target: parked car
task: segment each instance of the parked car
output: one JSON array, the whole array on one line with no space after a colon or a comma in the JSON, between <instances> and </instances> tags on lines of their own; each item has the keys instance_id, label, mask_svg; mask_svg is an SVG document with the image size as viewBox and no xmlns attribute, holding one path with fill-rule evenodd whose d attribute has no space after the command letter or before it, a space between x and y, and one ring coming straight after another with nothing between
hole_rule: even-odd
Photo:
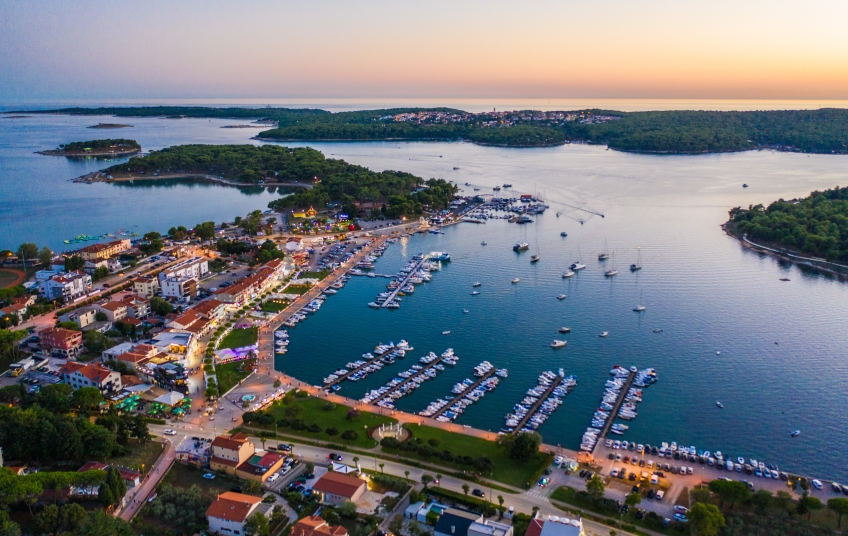
<instances>
[{"instance_id":1,"label":"parked car","mask_svg":"<svg viewBox=\"0 0 848 536\"><path fill-rule=\"evenodd\" d=\"M216 475L212 473L206 473L201 476L205 479L210 480L211 480L215 479Z\"/></svg>"},{"instance_id":2,"label":"parked car","mask_svg":"<svg viewBox=\"0 0 848 536\"><path fill-rule=\"evenodd\" d=\"M484 492L481 490L476 488L472 491L472 495L476 496L477 497L484 497ZM542 479L545 480L547 479Z\"/></svg>"},{"instance_id":3,"label":"parked car","mask_svg":"<svg viewBox=\"0 0 848 536\"><path fill-rule=\"evenodd\" d=\"M661 502L664 496L664 491L662 490L658 490L655 495L655 499Z\"/></svg>"},{"instance_id":4,"label":"parked car","mask_svg":"<svg viewBox=\"0 0 848 536\"><path fill-rule=\"evenodd\" d=\"M170 436L176 435L176 431L175 431L171 429L165 429L163 433Z\"/></svg>"}]
</instances>

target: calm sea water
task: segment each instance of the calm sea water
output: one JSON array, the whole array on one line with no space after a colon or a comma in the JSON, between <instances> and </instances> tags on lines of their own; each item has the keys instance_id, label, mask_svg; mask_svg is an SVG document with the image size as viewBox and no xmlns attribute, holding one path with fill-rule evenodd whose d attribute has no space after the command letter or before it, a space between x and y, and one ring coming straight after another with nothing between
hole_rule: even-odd
<instances>
[{"instance_id":1,"label":"calm sea water","mask_svg":"<svg viewBox=\"0 0 848 536\"><path fill-rule=\"evenodd\" d=\"M805 195L810 191L847 183L848 165L844 157L755 152L721 155L659 157L627 154L583 145L517 150L480 147L464 143L311 144L328 155L376 169L398 169L428 177L443 177L490 193L492 186L512 182L512 192L542 194L552 208L532 224L518 227L496 219L483 225L463 224L446 229L444 235L419 235L391 246L376 266L379 273L394 273L414 253L445 249L454 257L396 311L372 310L366 306L388 281L357 277L310 319L293 329L289 354L278 358L277 367L313 383L382 342L406 338L415 348L410 357L358 383L346 383L341 393L355 398L383 383L428 352L454 348L461 362L398 403L403 410L417 411L444 395L482 359L510 369L510 377L456 422L486 429L499 430L504 416L543 371L563 368L580 382L553 417L539 429L547 442L577 448L613 364L656 367L661 381L646 390L640 413L625 438L646 442L672 441L778 463L787 468L841 481L848 479L842 455L848 436L848 360L847 286L744 250L719 228L731 207ZM248 142L254 131L217 128L233 121L132 119L133 129L114 131L85 130L84 126L111 119L48 116L23 119L0 119L0 220L4 228L0 248L28 240L59 247L63 238L127 228L142 231L210 220L221 221L266 205L275 193L184 183L157 186L75 185L69 179L109 163L77 162L31 154L67 141L107 136L131 136L149 150L179 143ZM606 280L596 254L606 248L613 252L620 276ZM570 280L561 279L561 272L581 254L588 268ZM626 270L641 247L644 270L634 274ZM510 248L517 240L531 243L531 252L517 256ZM567 338L568 347L555 351L548 346L553 338ZM482 283L480 296L470 296L474 280ZM639 301L648 306L645 314L631 312ZM531 266L528 255L536 251L543 260ZM558 335L559 326L571 326L572 334ZM802 429L801 437L789 439L792 429Z\"/></svg>"}]
</instances>

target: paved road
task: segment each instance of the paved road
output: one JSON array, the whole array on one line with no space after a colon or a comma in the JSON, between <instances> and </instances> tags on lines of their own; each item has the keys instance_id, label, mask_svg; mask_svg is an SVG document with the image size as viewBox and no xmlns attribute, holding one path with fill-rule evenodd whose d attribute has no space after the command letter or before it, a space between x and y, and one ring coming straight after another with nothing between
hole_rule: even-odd
<instances>
[{"instance_id":1,"label":"paved road","mask_svg":"<svg viewBox=\"0 0 848 536\"><path fill-rule=\"evenodd\" d=\"M128 505L120 512L120 518L129 521L133 518L144 503L154 490L172 462L174 461L176 454L176 450L173 444L165 438L166 451L159 458L147 475L145 480L136 488L128 493Z\"/></svg>"}]
</instances>

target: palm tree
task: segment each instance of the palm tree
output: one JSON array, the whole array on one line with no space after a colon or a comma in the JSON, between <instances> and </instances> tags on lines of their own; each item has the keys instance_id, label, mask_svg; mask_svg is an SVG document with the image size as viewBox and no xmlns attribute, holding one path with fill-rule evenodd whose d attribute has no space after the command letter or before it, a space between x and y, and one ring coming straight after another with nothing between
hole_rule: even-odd
<instances>
[{"instance_id":1,"label":"palm tree","mask_svg":"<svg viewBox=\"0 0 848 536\"><path fill-rule=\"evenodd\" d=\"M360 459L356 456L355 455L352 459L353 462L355 466L357 466Z\"/></svg>"},{"instance_id":2,"label":"palm tree","mask_svg":"<svg viewBox=\"0 0 848 536\"><path fill-rule=\"evenodd\" d=\"M403 473L405 474L405 478L408 480L409 479L410 471L407 470Z\"/></svg>"},{"instance_id":3,"label":"palm tree","mask_svg":"<svg viewBox=\"0 0 848 536\"><path fill-rule=\"evenodd\" d=\"M498 495L497 497L500 507L503 508L504 501L504 497L502 495Z\"/></svg>"},{"instance_id":4,"label":"palm tree","mask_svg":"<svg viewBox=\"0 0 848 536\"><path fill-rule=\"evenodd\" d=\"M382 463L379 463L379 466L382 474L384 471L384 465L386 464Z\"/></svg>"},{"instance_id":5,"label":"palm tree","mask_svg":"<svg viewBox=\"0 0 848 536\"><path fill-rule=\"evenodd\" d=\"M470 486L466 483L465 482L462 486L462 489L467 498L467 496L470 490Z\"/></svg>"}]
</instances>

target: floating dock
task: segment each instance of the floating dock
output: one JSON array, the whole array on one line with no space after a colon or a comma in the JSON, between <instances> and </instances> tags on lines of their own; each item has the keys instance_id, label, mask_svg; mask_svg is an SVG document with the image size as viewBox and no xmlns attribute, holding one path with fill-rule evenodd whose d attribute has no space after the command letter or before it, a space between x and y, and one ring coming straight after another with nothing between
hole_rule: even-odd
<instances>
[{"instance_id":1,"label":"floating dock","mask_svg":"<svg viewBox=\"0 0 848 536\"><path fill-rule=\"evenodd\" d=\"M426 365L416 373L405 379L378 398L373 400L371 403L376 405L390 397L394 393L417 378L436 365L443 361L443 357L440 356L432 362Z\"/></svg>"},{"instance_id":2,"label":"floating dock","mask_svg":"<svg viewBox=\"0 0 848 536\"><path fill-rule=\"evenodd\" d=\"M529 420L533 417L541 406L550 396L553 391L564 380L563 376L557 375L554 379L549 387L545 391L538 401L533 404L533 405L524 417L522 417L517 426L515 426L512 432L513 435L521 431Z\"/></svg>"},{"instance_id":3,"label":"floating dock","mask_svg":"<svg viewBox=\"0 0 848 536\"><path fill-rule=\"evenodd\" d=\"M380 307L385 309L389 304L393 302L397 295L401 290L404 287L409 283L409 281L427 260L425 256L419 261L417 263L413 269L405 276L403 280L390 294Z\"/></svg>"},{"instance_id":4,"label":"floating dock","mask_svg":"<svg viewBox=\"0 0 848 536\"><path fill-rule=\"evenodd\" d=\"M637 373L635 372L630 372L614 406L604 426L601 430L598 443L599 444L606 438L611 426L616 418L621 407L632 385L634 379Z\"/></svg>"},{"instance_id":5,"label":"floating dock","mask_svg":"<svg viewBox=\"0 0 848 536\"><path fill-rule=\"evenodd\" d=\"M468 387L463 393L456 395L452 402L454 403L463 398L468 393L469 393L478 387L485 381L492 377L497 372L497 368L493 367L493 368ZM453 404L449 403L428 417L435 419L437 418L450 409Z\"/></svg>"},{"instance_id":6,"label":"floating dock","mask_svg":"<svg viewBox=\"0 0 848 536\"><path fill-rule=\"evenodd\" d=\"M346 380L352 375L361 370L371 365L380 361L387 355L394 351L396 349L392 349L369 360L364 364L360 366L350 370L345 374L338 377L337 379L330 383L324 384L323 389L327 390L332 388L333 386L341 383Z\"/></svg>"}]
</instances>

